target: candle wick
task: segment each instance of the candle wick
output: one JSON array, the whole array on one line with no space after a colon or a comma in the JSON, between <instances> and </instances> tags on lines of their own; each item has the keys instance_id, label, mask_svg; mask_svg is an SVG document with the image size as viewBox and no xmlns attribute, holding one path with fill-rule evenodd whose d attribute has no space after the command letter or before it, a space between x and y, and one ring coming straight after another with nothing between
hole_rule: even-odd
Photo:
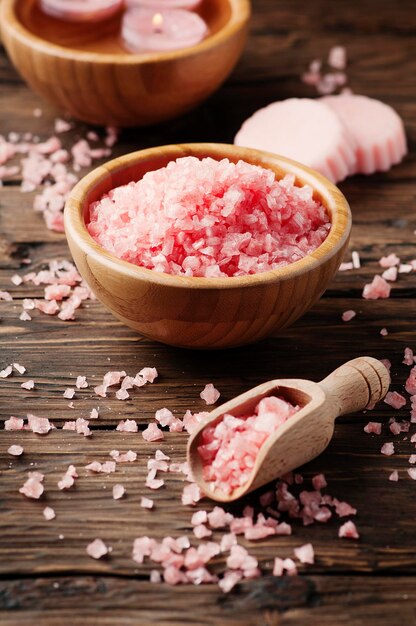
<instances>
[{"instance_id":1,"label":"candle wick","mask_svg":"<svg viewBox=\"0 0 416 626\"><path fill-rule=\"evenodd\" d=\"M155 13L152 19L152 24L155 32L158 33L162 33L163 31L163 15L160 13Z\"/></svg>"}]
</instances>

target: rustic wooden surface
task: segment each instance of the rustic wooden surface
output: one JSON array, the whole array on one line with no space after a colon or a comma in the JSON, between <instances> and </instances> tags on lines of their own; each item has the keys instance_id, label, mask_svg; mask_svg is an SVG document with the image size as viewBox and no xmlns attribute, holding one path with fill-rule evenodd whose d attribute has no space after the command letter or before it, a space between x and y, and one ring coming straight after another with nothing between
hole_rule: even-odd
<instances>
[{"instance_id":1,"label":"rustic wooden surface","mask_svg":"<svg viewBox=\"0 0 416 626\"><path fill-rule=\"evenodd\" d=\"M348 47L350 84L354 91L376 96L395 106L405 121L411 151L405 162L386 174L353 178L340 185L352 205L354 223L351 248L361 252L362 269L339 274L314 309L279 337L249 347L217 354L180 351L145 340L115 321L97 302L80 310L74 323L38 315L29 324L19 321L20 299L41 294L41 288L12 286L10 275L24 269L20 260L29 255L36 270L48 259L69 255L63 236L46 231L41 217L31 210L31 195L20 194L17 179L0 189L0 289L9 289L16 300L0 303L0 367L16 360L25 365L37 389L27 393L19 387L25 376L0 380L0 419L32 411L57 421L83 416L99 404L102 416L89 440L69 432L54 431L44 438L28 433L24 435L25 455L13 460L5 451L18 438L12 433L0 431L0 621L2 625L105 625L130 626L138 624L252 626L355 625L406 626L416 621L416 514L415 483L406 476L408 457L415 447L399 436L394 457L380 456L380 445L393 439L386 425L380 438L363 434L369 413L342 418L327 452L301 470L306 478L321 470L327 475L330 493L357 506L360 541L337 540L338 521L304 528L295 523L293 536L272 538L249 547L267 574L274 556L290 556L294 546L312 540L316 553L316 565L302 569L300 576L278 580L269 577L245 583L226 597L213 586L203 588L155 586L148 582L149 565L139 566L130 559L132 539L142 534L162 535L190 533L190 512L177 504L182 482L177 475L170 476L168 487L155 493L156 511L141 510L139 500L144 493L144 461L157 446L144 443L141 436L116 433L113 428L120 418L133 417L143 425L164 405L181 415L186 409L204 409L198 393L209 380L220 389L223 401L269 378L288 377L322 378L343 361L365 352L372 356L392 359L393 389L401 391L408 369L401 363L405 345L415 346L416 274L401 275L388 301L362 301L361 288L378 271L377 258L394 250L405 260L415 258L416 88L416 15L412 0L341 0L335 3L325 0L255 0L250 40L243 59L231 79L212 99L192 114L157 128L124 132L114 154L148 146L179 141L230 141L242 120L255 109L277 98L313 95L297 78L312 58L326 54L331 45L341 43ZM45 137L51 133L55 112L43 106L22 83L3 54L0 58L0 133L27 130ZM73 411L61 394L82 373L92 382L110 368L134 373L145 365L156 366L161 374L158 382L135 391L128 402L99 402L89 389L78 392ZM102 460L112 448L137 450L140 459L109 476L86 476L84 469L74 491L59 492L55 484L70 462L81 467L93 459ZM29 501L18 493L27 471L36 467L44 472L47 497L43 502ZM114 548L109 560L93 561L85 554L85 545L99 535ZM177 460L185 459L185 435L168 435L162 447ZM398 413L384 404L372 411L371 419L385 422ZM116 503L109 492L116 481L125 483L129 497ZM52 522L44 522L41 511L47 502L55 508L58 517ZM357 309L357 317L346 325L339 320L343 310ZM393 469L398 469L402 480L393 484L386 479ZM43 117L35 120L31 111L38 105L44 109ZM216 559L214 571L224 571L224 559ZM379 335L382 326L389 330L387 338ZM240 511L242 503L231 506L232 511Z\"/></svg>"}]
</instances>

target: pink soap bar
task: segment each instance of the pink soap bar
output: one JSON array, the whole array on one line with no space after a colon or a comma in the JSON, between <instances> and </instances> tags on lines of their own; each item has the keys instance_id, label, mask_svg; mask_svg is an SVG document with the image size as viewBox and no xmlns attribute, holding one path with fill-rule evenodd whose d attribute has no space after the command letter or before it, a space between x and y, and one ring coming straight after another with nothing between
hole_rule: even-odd
<instances>
[{"instance_id":1,"label":"pink soap bar","mask_svg":"<svg viewBox=\"0 0 416 626\"><path fill-rule=\"evenodd\" d=\"M88 21L92 22L105 20L116 14L122 7L124 3L123 0L40 0L40 6L45 13L53 17L67 21L77 22Z\"/></svg>"},{"instance_id":2,"label":"pink soap bar","mask_svg":"<svg viewBox=\"0 0 416 626\"><path fill-rule=\"evenodd\" d=\"M349 135L356 144L355 153L355 167L351 173L371 174L377 171L385 171L402 160L407 151L405 131L402 120L392 107L378 100L359 95L326 96L320 100L333 110L344 124Z\"/></svg>"},{"instance_id":3,"label":"pink soap bar","mask_svg":"<svg viewBox=\"0 0 416 626\"><path fill-rule=\"evenodd\" d=\"M141 6L127 10L122 19L122 38L126 47L133 52L139 53L144 52L166 52L194 46L203 40L208 35L208 28L204 20L197 14L181 9L161 9L156 12L152 8Z\"/></svg>"},{"instance_id":4,"label":"pink soap bar","mask_svg":"<svg viewBox=\"0 0 416 626\"><path fill-rule=\"evenodd\" d=\"M334 182L342 180L349 174L355 163L355 143L348 135L338 116L322 103L311 99L301 99L294 98L273 103L258 111L244 123L235 138L234 143L239 146L243 146L263 150L293 159L316 170Z\"/></svg>"},{"instance_id":5,"label":"pink soap bar","mask_svg":"<svg viewBox=\"0 0 416 626\"><path fill-rule=\"evenodd\" d=\"M167 9L178 8L190 10L194 10L198 8L203 0L127 0L126 2L127 6L131 7L136 6L144 6L152 8L156 11L160 11L162 9Z\"/></svg>"}]
</instances>

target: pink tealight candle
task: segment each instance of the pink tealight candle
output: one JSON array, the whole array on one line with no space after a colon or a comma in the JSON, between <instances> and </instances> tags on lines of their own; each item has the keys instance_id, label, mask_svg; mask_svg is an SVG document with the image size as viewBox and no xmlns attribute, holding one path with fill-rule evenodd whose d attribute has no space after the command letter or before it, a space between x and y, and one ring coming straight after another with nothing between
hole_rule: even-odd
<instances>
[{"instance_id":1,"label":"pink tealight candle","mask_svg":"<svg viewBox=\"0 0 416 626\"><path fill-rule=\"evenodd\" d=\"M152 8L156 10L176 8L180 8L190 10L194 10L198 8L201 4L202 0L126 0L127 6L135 7L140 6L144 6Z\"/></svg>"},{"instance_id":2,"label":"pink tealight candle","mask_svg":"<svg viewBox=\"0 0 416 626\"><path fill-rule=\"evenodd\" d=\"M104 20L109 18L116 14L124 5L124 0L40 0L40 5L43 12L51 16L62 20L74 22L83 22L87 21L96 22Z\"/></svg>"},{"instance_id":3,"label":"pink tealight candle","mask_svg":"<svg viewBox=\"0 0 416 626\"><path fill-rule=\"evenodd\" d=\"M126 12L123 17L122 24L122 38L127 48L134 52L161 52L172 51L193 46L203 40L208 32L207 25L199 15L183 9L169 9L157 11L147 7L137 7Z\"/></svg>"}]
</instances>

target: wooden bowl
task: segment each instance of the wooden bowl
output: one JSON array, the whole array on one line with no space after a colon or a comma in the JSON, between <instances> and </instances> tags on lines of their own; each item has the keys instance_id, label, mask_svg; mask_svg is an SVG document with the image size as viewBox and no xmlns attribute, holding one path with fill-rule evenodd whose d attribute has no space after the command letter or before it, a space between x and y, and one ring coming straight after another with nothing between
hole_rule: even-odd
<instances>
[{"instance_id":1,"label":"wooden bowl","mask_svg":"<svg viewBox=\"0 0 416 626\"><path fill-rule=\"evenodd\" d=\"M2 0L0 7L0 20L3 43L15 67L32 88L50 103L76 118L94 124L107 124L119 126L148 125L172 118L192 109L214 92L228 76L239 59L245 43L250 15L250 0L204 0L199 12L209 25L210 35L198 45L177 51L163 53L133 54L126 51L119 38L121 15L95 25L60 21L43 13L38 6L38 0Z\"/></svg>"},{"instance_id":2,"label":"wooden bowl","mask_svg":"<svg viewBox=\"0 0 416 626\"><path fill-rule=\"evenodd\" d=\"M265 152L230 145L214 144L184 144L159 147L140 151L117 158L91 172L74 187L65 207L65 229L70 249L80 273L103 304L118 318L145 336L175 346L206 349L231 347L253 342L269 335L291 324L313 305L325 290L337 271L347 246L351 227L351 216L348 203L338 188L318 173L291 160ZM219 160L225 157L236 163L239 159L273 170L279 180L287 173L294 174L298 183L307 183L314 189L315 197L325 205L331 218L332 225L326 240L311 254L297 262L276 270L243 277L219 278L203 278L168 275L139 267L119 259L99 246L88 233L85 223L89 205L116 186L141 179L146 172L163 167L170 161L184 156L209 157Z\"/></svg>"}]
</instances>

